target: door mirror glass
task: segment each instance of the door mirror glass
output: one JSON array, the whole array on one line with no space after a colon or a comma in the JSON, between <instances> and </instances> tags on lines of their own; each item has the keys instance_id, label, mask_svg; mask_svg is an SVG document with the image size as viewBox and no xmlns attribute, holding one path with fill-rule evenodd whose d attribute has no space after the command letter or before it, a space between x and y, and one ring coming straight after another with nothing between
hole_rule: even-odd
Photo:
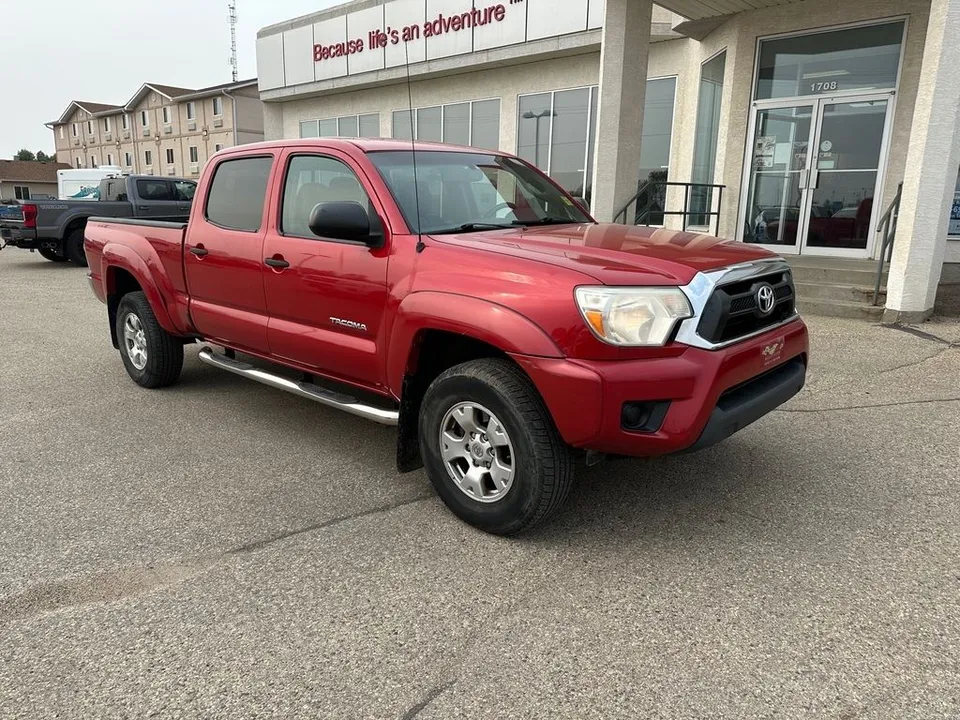
<instances>
[{"instance_id":1,"label":"door mirror glass","mask_svg":"<svg viewBox=\"0 0 960 720\"><path fill-rule=\"evenodd\" d=\"M352 241L363 242L372 246L380 246L382 239L382 234L372 232L371 222L368 213L359 203L352 201L329 201L316 204L310 215L309 222L309 227L312 233L320 237Z\"/></svg>"}]
</instances>

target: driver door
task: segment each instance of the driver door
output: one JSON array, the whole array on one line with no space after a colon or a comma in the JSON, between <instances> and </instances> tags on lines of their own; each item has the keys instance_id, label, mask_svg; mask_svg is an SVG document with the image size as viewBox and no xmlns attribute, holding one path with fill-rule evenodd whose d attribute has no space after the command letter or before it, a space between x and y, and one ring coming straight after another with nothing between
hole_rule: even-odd
<instances>
[{"instance_id":1,"label":"driver door","mask_svg":"<svg viewBox=\"0 0 960 720\"><path fill-rule=\"evenodd\" d=\"M271 353L325 376L372 388L382 387L382 362L378 363L379 348L383 346L383 318L387 295L388 236L382 248L373 249L362 243L319 237L309 230L309 215L317 203L328 201L352 201L383 217L382 211L363 188L362 175L348 157L333 150L312 153L298 150L285 153L283 182L279 207L273 210L264 245L264 283L268 316L268 336Z\"/></svg>"}]
</instances>

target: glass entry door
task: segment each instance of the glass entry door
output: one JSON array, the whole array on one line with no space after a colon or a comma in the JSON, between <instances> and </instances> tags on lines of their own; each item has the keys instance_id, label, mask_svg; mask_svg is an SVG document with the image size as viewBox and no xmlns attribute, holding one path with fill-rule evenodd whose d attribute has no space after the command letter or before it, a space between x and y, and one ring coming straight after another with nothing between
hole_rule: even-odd
<instances>
[{"instance_id":1,"label":"glass entry door","mask_svg":"<svg viewBox=\"0 0 960 720\"><path fill-rule=\"evenodd\" d=\"M783 254L809 254L869 257L873 236L874 200L881 185L891 101L890 94L815 98L800 104L759 104L752 125L752 154L746 189L746 208L742 223L744 241L763 245Z\"/></svg>"}]
</instances>

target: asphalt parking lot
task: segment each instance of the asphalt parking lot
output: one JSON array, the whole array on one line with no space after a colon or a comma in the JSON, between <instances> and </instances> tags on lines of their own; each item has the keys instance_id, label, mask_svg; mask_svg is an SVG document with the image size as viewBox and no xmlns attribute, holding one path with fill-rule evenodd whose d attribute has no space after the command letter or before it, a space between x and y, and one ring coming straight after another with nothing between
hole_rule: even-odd
<instances>
[{"instance_id":1,"label":"asphalt parking lot","mask_svg":"<svg viewBox=\"0 0 960 720\"><path fill-rule=\"evenodd\" d=\"M165 391L144 391L129 381L107 335L105 311L88 290L84 270L11 248L0 253L0 717L563 718L960 718L960 323L929 323L913 332L842 320L811 318L813 361L808 388L784 408L713 449L691 456L605 464L581 471L571 501L553 522L515 540L489 537L457 521L437 499L422 472L399 476L393 468L394 432L202 365L191 347L180 384Z\"/></svg>"}]
</instances>

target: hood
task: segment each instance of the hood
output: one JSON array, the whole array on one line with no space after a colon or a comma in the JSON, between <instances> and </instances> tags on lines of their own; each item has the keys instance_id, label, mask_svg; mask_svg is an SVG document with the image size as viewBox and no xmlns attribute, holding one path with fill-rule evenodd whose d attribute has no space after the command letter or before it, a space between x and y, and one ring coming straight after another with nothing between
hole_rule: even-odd
<instances>
[{"instance_id":1,"label":"hood","mask_svg":"<svg viewBox=\"0 0 960 720\"><path fill-rule=\"evenodd\" d=\"M776 256L767 250L737 241L720 239L714 236L649 227L608 224L584 224L493 230L451 235L431 236L438 242L505 254L516 257L553 264L591 276L601 283L609 285L685 285L699 272Z\"/></svg>"}]
</instances>

